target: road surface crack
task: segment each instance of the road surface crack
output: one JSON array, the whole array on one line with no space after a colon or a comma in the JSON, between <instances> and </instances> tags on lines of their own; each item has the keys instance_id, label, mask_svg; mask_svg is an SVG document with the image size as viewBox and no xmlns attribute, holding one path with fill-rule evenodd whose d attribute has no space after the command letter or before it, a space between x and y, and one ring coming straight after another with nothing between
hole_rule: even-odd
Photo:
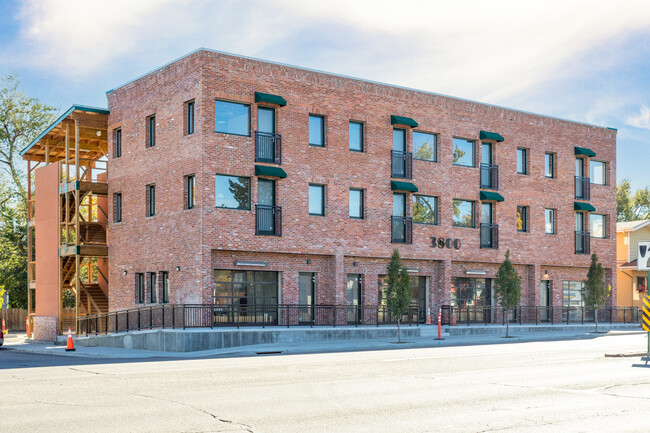
<instances>
[{"instance_id":1,"label":"road surface crack","mask_svg":"<svg viewBox=\"0 0 650 433\"><path fill-rule=\"evenodd\" d=\"M134 393L130 393L132 395L164 401L184 406L189 408L203 413L213 418L220 422L232 425L238 427L244 431L251 433L255 433L252 427L248 425L240 423L230 420L221 418L214 414L203 409L181 402L169 399L153 396L144 394Z\"/></svg>"},{"instance_id":2,"label":"road surface crack","mask_svg":"<svg viewBox=\"0 0 650 433\"><path fill-rule=\"evenodd\" d=\"M70 369L74 371L82 372L87 373L98 375L105 375L107 374L88 370L86 370L80 369L72 367L67 367Z\"/></svg>"}]
</instances>

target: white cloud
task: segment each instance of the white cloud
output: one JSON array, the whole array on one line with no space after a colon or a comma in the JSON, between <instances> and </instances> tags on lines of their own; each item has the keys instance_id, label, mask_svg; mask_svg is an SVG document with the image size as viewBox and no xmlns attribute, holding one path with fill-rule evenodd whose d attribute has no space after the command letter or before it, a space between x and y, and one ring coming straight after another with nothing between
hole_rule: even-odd
<instances>
[{"instance_id":1,"label":"white cloud","mask_svg":"<svg viewBox=\"0 0 650 433\"><path fill-rule=\"evenodd\" d=\"M638 114L632 115L628 115L625 121L626 124L634 127L646 129L650 130L650 108L644 105L639 110Z\"/></svg>"}]
</instances>

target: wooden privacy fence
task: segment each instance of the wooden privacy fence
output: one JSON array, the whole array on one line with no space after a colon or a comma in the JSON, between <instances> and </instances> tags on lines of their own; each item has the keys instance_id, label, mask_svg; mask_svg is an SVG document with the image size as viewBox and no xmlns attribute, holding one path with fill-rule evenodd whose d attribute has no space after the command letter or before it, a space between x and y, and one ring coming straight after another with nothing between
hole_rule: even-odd
<instances>
[{"instance_id":1,"label":"wooden privacy fence","mask_svg":"<svg viewBox=\"0 0 650 433\"><path fill-rule=\"evenodd\" d=\"M16 331L25 331L26 329L25 325L26 325L27 309L17 309L13 308L11 309L4 309L0 310L0 318L5 320L5 324L6 328L9 332Z\"/></svg>"}]
</instances>

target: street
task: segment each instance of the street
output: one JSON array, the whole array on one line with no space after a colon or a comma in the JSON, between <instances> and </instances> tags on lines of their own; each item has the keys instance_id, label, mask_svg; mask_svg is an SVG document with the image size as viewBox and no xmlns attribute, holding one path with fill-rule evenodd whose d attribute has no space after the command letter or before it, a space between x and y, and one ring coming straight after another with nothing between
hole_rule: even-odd
<instances>
[{"instance_id":1,"label":"street","mask_svg":"<svg viewBox=\"0 0 650 433\"><path fill-rule=\"evenodd\" d=\"M0 432L284 432L530 432L645 432L650 424L647 408L650 403L650 364L645 357L604 357L608 354L646 351L646 334L641 332L614 332L608 335L576 340L451 347L298 355L162 360L105 360L20 353L0 348Z\"/></svg>"}]
</instances>

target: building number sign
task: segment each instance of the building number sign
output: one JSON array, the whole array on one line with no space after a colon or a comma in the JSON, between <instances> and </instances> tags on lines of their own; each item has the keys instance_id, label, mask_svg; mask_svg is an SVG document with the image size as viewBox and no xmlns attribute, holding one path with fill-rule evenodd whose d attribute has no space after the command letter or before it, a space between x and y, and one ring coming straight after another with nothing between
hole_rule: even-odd
<instances>
[{"instance_id":1,"label":"building number sign","mask_svg":"<svg viewBox=\"0 0 650 433\"><path fill-rule=\"evenodd\" d=\"M461 249L461 239L456 239L439 237L439 238L435 237L431 237L431 247L434 248L441 248L439 249L446 248L450 249L452 248L457 249Z\"/></svg>"}]
</instances>

